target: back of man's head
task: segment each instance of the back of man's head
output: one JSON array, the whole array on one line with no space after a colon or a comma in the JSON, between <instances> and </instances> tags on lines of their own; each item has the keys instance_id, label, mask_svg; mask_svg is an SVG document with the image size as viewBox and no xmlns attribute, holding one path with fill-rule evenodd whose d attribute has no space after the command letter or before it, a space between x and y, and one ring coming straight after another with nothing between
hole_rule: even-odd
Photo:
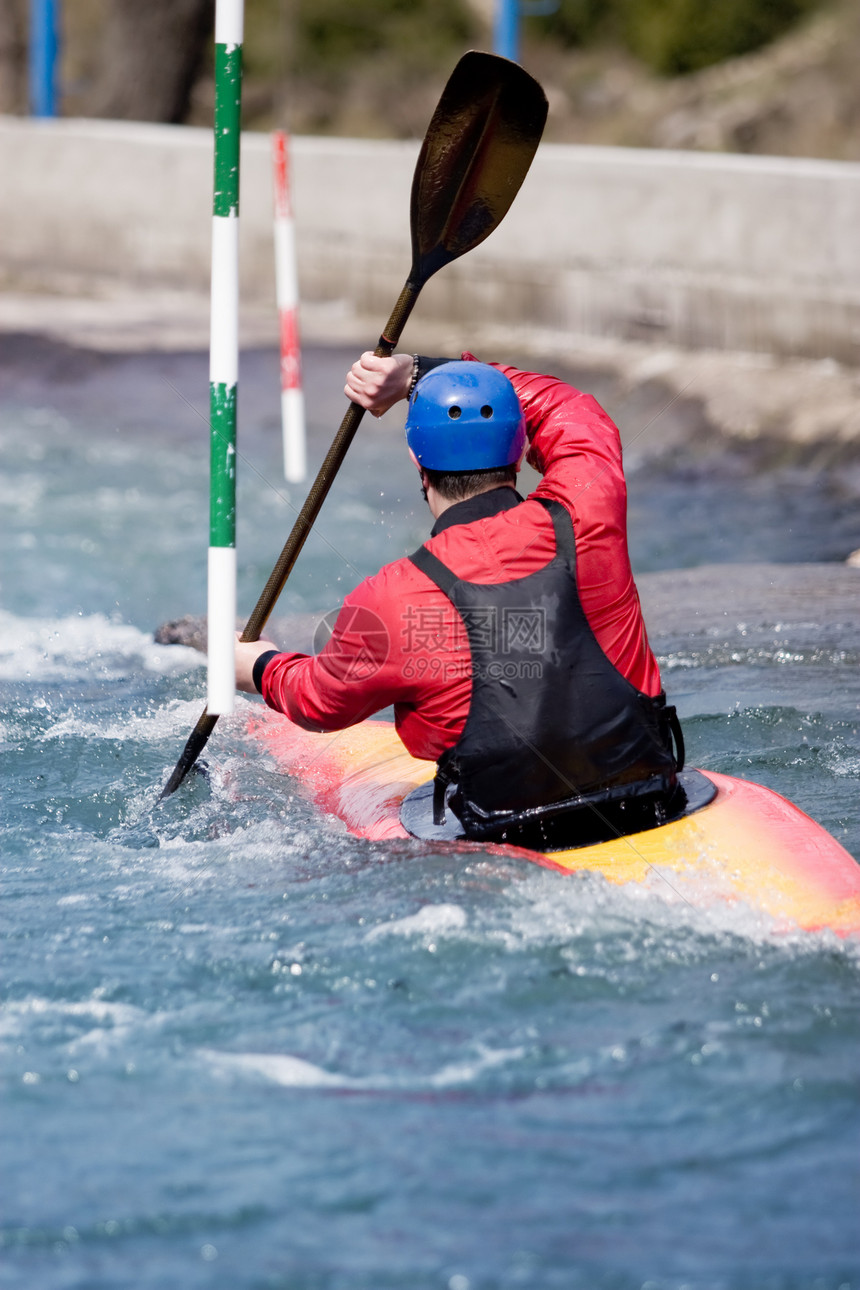
<instances>
[{"instance_id":1,"label":"back of man's head","mask_svg":"<svg viewBox=\"0 0 860 1290\"><path fill-rule=\"evenodd\" d=\"M456 499L514 480L526 441L525 418L513 385L504 374L491 366L473 361L457 361L442 364L434 368L418 381L410 398L406 424L407 443L420 468L429 474L451 479L450 487L457 493ZM508 472L491 481L489 477L501 471Z\"/></svg>"}]
</instances>

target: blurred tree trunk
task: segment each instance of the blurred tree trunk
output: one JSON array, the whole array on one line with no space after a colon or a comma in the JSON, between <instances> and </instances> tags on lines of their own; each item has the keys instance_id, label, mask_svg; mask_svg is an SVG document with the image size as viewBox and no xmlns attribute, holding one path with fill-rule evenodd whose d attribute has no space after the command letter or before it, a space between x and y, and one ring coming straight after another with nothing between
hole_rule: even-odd
<instances>
[{"instance_id":1,"label":"blurred tree trunk","mask_svg":"<svg viewBox=\"0 0 860 1290\"><path fill-rule=\"evenodd\" d=\"M0 113L12 114L27 112L27 72L26 49L27 16L28 12L27 0L0 0Z\"/></svg>"},{"instance_id":2,"label":"blurred tree trunk","mask_svg":"<svg viewBox=\"0 0 860 1290\"><path fill-rule=\"evenodd\" d=\"M192 90L211 40L215 0L109 0L98 70L88 106L90 114L108 118L179 123L187 116Z\"/></svg>"}]
</instances>

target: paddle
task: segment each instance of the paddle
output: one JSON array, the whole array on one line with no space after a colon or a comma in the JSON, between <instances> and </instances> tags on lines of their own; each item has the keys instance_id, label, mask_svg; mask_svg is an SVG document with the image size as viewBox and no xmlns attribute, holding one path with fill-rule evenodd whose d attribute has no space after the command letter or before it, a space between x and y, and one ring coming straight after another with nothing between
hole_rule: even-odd
<instances>
[{"instance_id":1,"label":"paddle","mask_svg":"<svg viewBox=\"0 0 860 1290\"><path fill-rule=\"evenodd\" d=\"M516 64L489 54L473 51L463 56L450 76L427 131L414 172L410 210L413 266L374 352L379 356L391 356L424 283L438 270L482 242L504 218L525 177L540 140L547 113L547 101L539 84ZM243 642L258 640L297 559L361 421L365 409L351 402L267 583L241 635ZM158 800L171 795L183 780L204 747L219 718L204 710Z\"/></svg>"}]
</instances>

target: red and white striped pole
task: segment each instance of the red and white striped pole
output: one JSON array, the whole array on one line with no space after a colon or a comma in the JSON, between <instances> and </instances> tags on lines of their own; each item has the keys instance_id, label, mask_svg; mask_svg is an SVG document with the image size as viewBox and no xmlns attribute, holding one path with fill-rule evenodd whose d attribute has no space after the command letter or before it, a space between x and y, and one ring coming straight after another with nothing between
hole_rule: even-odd
<instances>
[{"instance_id":1,"label":"red and white striped pole","mask_svg":"<svg viewBox=\"0 0 860 1290\"><path fill-rule=\"evenodd\" d=\"M298 319L298 284L294 224L290 193L289 138L285 132L277 131L272 134L272 149L275 211L274 232L277 304L279 316L282 429L284 473L287 482L300 482L306 478L306 433Z\"/></svg>"}]
</instances>

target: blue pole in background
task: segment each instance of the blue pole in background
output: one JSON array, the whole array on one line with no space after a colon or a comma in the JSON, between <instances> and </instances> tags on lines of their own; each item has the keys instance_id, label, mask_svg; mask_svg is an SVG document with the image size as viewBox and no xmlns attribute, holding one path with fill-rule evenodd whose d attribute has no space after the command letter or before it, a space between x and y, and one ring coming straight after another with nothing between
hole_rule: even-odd
<instances>
[{"instance_id":1,"label":"blue pole in background","mask_svg":"<svg viewBox=\"0 0 860 1290\"><path fill-rule=\"evenodd\" d=\"M29 66L30 106L32 115L40 117L54 117L56 113L56 68L58 44L57 39L56 0L30 0L30 33Z\"/></svg>"},{"instance_id":2,"label":"blue pole in background","mask_svg":"<svg viewBox=\"0 0 860 1290\"><path fill-rule=\"evenodd\" d=\"M496 0L494 30L494 47L497 54L516 62L519 58L519 0Z\"/></svg>"}]
</instances>

